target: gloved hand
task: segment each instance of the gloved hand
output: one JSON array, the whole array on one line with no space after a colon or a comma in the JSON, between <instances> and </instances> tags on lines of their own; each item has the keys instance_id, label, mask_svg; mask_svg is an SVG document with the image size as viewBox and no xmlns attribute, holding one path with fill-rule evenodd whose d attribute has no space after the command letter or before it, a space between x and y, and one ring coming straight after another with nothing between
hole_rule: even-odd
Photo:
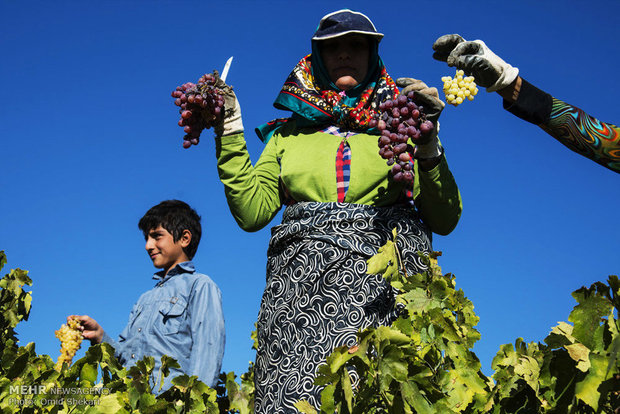
<instances>
[{"instance_id":1,"label":"gloved hand","mask_svg":"<svg viewBox=\"0 0 620 414\"><path fill-rule=\"evenodd\" d=\"M414 78L403 77L396 79L395 83L401 90L401 94L407 95L410 91L419 92L429 95L435 98L441 102L445 107L445 103L440 100L437 88L433 87L428 87L427 84L420 80Z\"/></svg>"},{"instance_id":2,"label":"gloved hand","mask_svg":"<svg viewBox=\"0 0 620 414\"><path fill-rule=\"evenodd\" d=\"M517 77L519 72L518 68L514 67L507 63L492 52L482 40L467 41L457 34L448 34L440 37L434 42L433 47L434 52L433 56L436 60L445 61L449 66L464 70L466 74L474 76L476 83L486 88L488 92L494 92L502 89L510 85Z\"/></svg>"},{"instance_id":3,"label":"gloved hand","mask_svg":"<svg viewBox=\"0 0 620 414\"><path fill-rule=\"evenodd\" d=\"M215 84L219 88L223 91L224 98L225 102L224 107L224 116L221 124L213 126L217 137L238 133L244 131L242 120L240 105L232 87L228 85L218 77Z\"/></svg>"},{"instance_id":4,"label":"gloved hand","mask_svg":"<svg viewBox=\"0 0 620 414\"><path fill-rule=\"evenodd\" d=\"M412 78L401 77L395 80L396 85L401 88L401 94L407 94L412 91L414 92L414 101L418 105L422 105L427 119L433 123L434 127L433 131L429 134L414 142L415 146L414 155L416 158L423 159L434 158L440 156L442 152L438 139L439 124L438 119L442 111L445 106L444 102L440 100L437 88L427 86L423 81Z\"/></svg>"},{"instance_id":5,"label":"gloved hand","mask_svg":"<svg viewBox=\"0 0 620 414\"><path fill-rule=\"evenodd\" d=\"M437 92L435 96L419 91L414 91L413 101L419 106L423 106L423 111L426 116L426 120L433 122L433 130L428 134L423 135L422 139L415 141L414 157L420 159L426 159L439 157L442 153L442 149L439 143L438 136L439 124L438 119L445 105L438 97Z\"/></svg>"}]
</instances>

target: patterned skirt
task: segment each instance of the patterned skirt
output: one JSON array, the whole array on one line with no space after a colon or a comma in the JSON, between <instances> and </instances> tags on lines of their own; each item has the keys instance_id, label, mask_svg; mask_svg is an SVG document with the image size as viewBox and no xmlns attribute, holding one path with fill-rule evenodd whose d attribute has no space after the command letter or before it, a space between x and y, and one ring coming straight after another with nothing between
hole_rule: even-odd
<instances>
[{"instance_id":1,"label":"patterned skirt","mask_svg":"<svg viewBox=\"0 0 620 414\"><path fill-rule=\"evenodd\" d=\"M398 244L407 272L413 273L426 268L415 252L431 252L431 234L410 206L380 207L341 203L302 202L288 207L284 211L282 224L274 227L268 251L266 285L258 317L258 347L255 370L256 397L254 410L258 414L298 413L292 404L304 398L316 407L320 406L320 388L313 385L316 371L335 347L343 345L353 346L356 339L356 332L369 326L389 325L396 317L393 288L380 275L366 275L366 260L377 253L378 248L392 238L392 229L397 228Z\"/></svg>"}]
</instances>

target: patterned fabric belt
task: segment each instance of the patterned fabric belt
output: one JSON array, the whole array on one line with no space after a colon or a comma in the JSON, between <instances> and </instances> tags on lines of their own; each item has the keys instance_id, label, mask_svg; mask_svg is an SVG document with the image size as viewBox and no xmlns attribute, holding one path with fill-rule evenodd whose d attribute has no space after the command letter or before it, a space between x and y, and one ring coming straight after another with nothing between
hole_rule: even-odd
<instances>
[{"instance_id":1,"label":"patterned fabric belt","mask_svg":"<svg viewBox=\"0 0 620 414\"><path fill-rule=\"evenodd\" d=\"M431 233L421 221L417 212L408 205L398 205L387 207L377 207L368 205L330 202L297 202L284 210L281 224L272 228L272 237L270 241L268 254L285 247L292 239L303 238L321 239L325 241L370 257L376 253L378 248L392 238L392 229L396 228L400 238L413 237L413 235L423 236L429 240L417 240L412 243L418 245L430 244ZM422 263L416 260L416 266Z\"/></svg>"}]
</instances>

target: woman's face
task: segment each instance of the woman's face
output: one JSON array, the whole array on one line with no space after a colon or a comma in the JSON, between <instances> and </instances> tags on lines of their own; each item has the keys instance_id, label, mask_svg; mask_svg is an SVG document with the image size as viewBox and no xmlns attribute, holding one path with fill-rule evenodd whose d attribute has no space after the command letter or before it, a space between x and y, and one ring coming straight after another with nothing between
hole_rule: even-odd
<instances>
[{"instance_id":1,"label":"woman's face","mask_svg":"<svg viewBox=\"0 0 620 414\"><path fill-rule=\"evenodd\" d=\"M370 52L370 44L367 36L358 34L350 34L338 37L321 41L319 48L323 62L326 68L332 82L339 88L346 91L353 88L365 79L368 69L368 64Z\"/></svg>"}]
</instances>

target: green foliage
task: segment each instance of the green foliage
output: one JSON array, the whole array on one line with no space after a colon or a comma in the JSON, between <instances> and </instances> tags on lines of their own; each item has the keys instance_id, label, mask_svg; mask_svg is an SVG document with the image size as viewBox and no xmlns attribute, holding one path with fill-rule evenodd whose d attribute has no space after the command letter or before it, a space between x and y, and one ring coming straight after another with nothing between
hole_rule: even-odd
<instances>
[{"instance_id":1,"label":"green foliage","mask_svg":"<svg viewBox=\"0 0 620 414\"><path fill-rule=\"evenodd\" d=\"M356 346L336 348L319 370L316 383L323 386L321 413L441 413L484 412L492 401L492 381L481 372L479 360L470 349L481 336L475 328L478 319L473 310L473 305L460 290L456 290L454 277L449 274L443 275L437 263L438 252L422 258L428 266L428 271L408 276L398 270L400 262L395 233L393 241L389 241L368 263L368 272L381 274L400 291L395 301L402 309L400 317L389 327L368 328L360 332ZM354 385L351 381L351 369L359 379ZM306 414L313 411L305 408Z\"/></svg>"},{"instance_id":2,"label":"green foliage","mask_svg":"<svg viewBox=\"0 0 620 414\"><path fill-rule=\"evenodd\" d=\"M6 341L17 342L17 338L14 329L21 320L27 320L30 312L32 298L30 292L25 292L22 287L25 285L32 286L32 281L27 275L28 272L20 269L14 269L0 280L0 323L2 344L6 344ZM0 271L7 262L4 251L0 251Z\"/></svg>"},{"instance_id":3,"label":"green foliage","mask_svg":"<svg viewBox=\"0 0 620 414\"><path fill-rule=\"evenodd\" d=\"M607 284L598 281L589 288L584 287L574 292L573 296L578 302L568 318L573 325L562 322L552 329L543 344L537 343L526 344L519 338L514 345L504 345L493 360L494 378L497 383L495 401L501 412L519 412L578 413L613 413L620 405L620 365L618 361L620 338L618 321L614 316L618 311L620 288L617 276L610 276Z\"/></svg>"},{"instance_id":4,"label":"green foliage","mask_svg":"<svg viewBox=\"0 0 620 414\"><path fill-rule=\"evenodd\" d=\"M480 336L475 327L479 319L474 313L473 305L455 285L455 278L449 274L443 275L437 263L438 252L423 258L429 267L427 271L409 276L399 270L399 252L395 233L393 240L388 241L368 263L368 272L383 275L399 292L396 301L403 310L400 316L390 327L368 328L358 333L356 346L336 348L319 369L316 384L323 387L320 411L303 400L295 406L303 413L365 413L616 413L620 412L620 366L618 357L620 352L619 324L615 317L620 307L620 283L617 276L610 276L607 284L600 282L574 292L573 296L578 302L568 318L573 325L563 322L553 328L544 343L526 343L519 337L514 344L503 345L493 360L494 373L491 380L481 372L479 360L471 349ZM351 383L353 377L360 377L356 383Z\"/></svg>"},{"instance_id":5,"label":"green foliage","mask_svg":"<svg viewBox=\"0 0 620 414\"><path fill-rule=\"evenodd\" d=\"M236 383L234 373L222 374L227 380L224 388L218 391L210 388L193 376L184 375L173 378L171 388L160 394L164 379L170 372L170 368L179 367L177 360L163 355L161 372L154 373L154 358L146 357L127 370L116 358L112 347L105 343L92 346L86 351L85 356L70 366L64 365L60 371L54 368L55 363L49 356L36 354L34 343L19 347L14 329L19 321L27 319L30 310L31 292L24 292L23 285L32 285L26 271L15 269L0 279L0 323L2 346L0 350L0 413L7 413L165 413L253 413L253 368L241 376L241 385ZM4 252L0 250L0 270L7 260Z\"/></svg>"},{"instance_id":6,"label":"green foliage","mask_svg":"<svg viewBox=\"0 0 620 414\"><path fill-rule=\"evenodd\" d=\"M336 348L318 370L316 383L323 387L320 409L302 400L295 405L300 412L308 414L329 413L347 414L402 413L432 414L437 413L618 413L620 405L620 327L617 317L620 306L620 282L615 275L573 293L577 304L566 321L554 326L543 343L526 343L519 337L514 344L503 345L493 360L494 375L490 379L481 372L479 360L471 350L481 334L474 328L478 322L473 305L456 286L454 276L442 273L437 263L438 252L423 258L429 270L413 275L403 273L395 236L368 263L369 272L381 274L399 291L396 301L402 309L400 317L389 327L369 328L359 332L356 346ZM128 369L119 364L109 343L91 346L83 358L57 372L51 357L36 354L34 342L20 347L14 329L21 320L27 320L32 296L22 288L32 284L25 270L15 269L0 279L0 329L2 344L0 351L0 413L48 413L254 413L254 367L252 362L238 383L235 373L222 373L218 384L213 390L193 376L182 375L173 379L171 388L161 393L163 380L178 363L168 356L163 356L161 372L154 372L154 358L146 357ZM6 262L4 252L0 251L0 271Z\"/></svg>"},{"instance_id":7,"label":"green foliage","mask_svg":"<svg viewBox=\"0 0 620 414\"><path fill-rule=\"evenodd\" d=\"M241 414L250 414L253 412L254 400L254 366L251 361L247 373L241 374L241 384L236 383L236 377L234 372L226 373L221 373L220 380L223 386L221 389L226 391L228 395L220 397L223 403L219 406L226 412L237 412Z\"/></svg>"}]
</instances>

